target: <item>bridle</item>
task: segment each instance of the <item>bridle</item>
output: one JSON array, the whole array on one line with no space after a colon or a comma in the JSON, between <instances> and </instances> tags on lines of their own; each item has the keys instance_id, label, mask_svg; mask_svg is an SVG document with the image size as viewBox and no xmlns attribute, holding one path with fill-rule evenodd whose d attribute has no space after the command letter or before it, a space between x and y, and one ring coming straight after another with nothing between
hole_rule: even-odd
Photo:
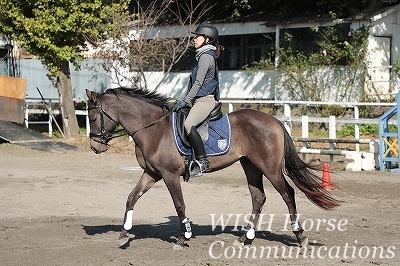
<instances>
[{"instance_id":1,"label":"bridle","mask_svg":"<svg viewBox=\"0 0 400 266\"><path fill-rule=\"evenodd\" d=\"M143 126L137 130L129 132L129 131L124 133L118 134L119 133L125 130L126 129L122 129L112 132L111 134L105 131L104 116L105 116L116 124L120 124L112 118L104 109L100 101L99 102L96 106L90 107L87 108L88 112L90 110L96 109L99 111L100 117L100 132L94 133L95 132L90 132L89 137L94 141L104 145L111 146L107 143L112 139L123 136L128 135L132 137L137 133L154 125L160 122L170 115L173 113L171 111L160 118L148 124Z\"/></svg>"},{"instance_id":2,"label":"bridle","mask_svg":"<svg viewBox=\"0 0 400 266\"><path fill-rule=\"evenodd\" d=\"M104 116L105 116L112 121L117 124L119 124L105 111L100 102L100 104L97 105L93 107L88 107L87 110L91 110L96 109L99 111L100 117L100 132L94 133L95 132L90 132L89 136L93 141L109 146L108 141L118 136L113 136L114 134L119 132L123 130L119 130L110 134L106 132L104 122Z\"/></svg>"}]
</instances>

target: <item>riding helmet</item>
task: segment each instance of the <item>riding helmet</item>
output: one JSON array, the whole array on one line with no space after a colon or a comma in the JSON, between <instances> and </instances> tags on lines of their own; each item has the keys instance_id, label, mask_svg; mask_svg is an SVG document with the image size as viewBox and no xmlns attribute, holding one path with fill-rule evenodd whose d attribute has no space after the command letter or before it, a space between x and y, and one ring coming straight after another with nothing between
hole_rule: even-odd
<instances>
[{"instance_id":1,"label":"riding helmet","mask_svg":"<svg viewBox=\"0 0 400 266\"><path fill-rule=\"evenodd\" d=\"M203 23L199 25L194 32L190 32L193 34L198 35L202 35L210 38L217 43L218 43L218 32L217 28L213 25L208 23Z\"/></svg>"}]
</instances>

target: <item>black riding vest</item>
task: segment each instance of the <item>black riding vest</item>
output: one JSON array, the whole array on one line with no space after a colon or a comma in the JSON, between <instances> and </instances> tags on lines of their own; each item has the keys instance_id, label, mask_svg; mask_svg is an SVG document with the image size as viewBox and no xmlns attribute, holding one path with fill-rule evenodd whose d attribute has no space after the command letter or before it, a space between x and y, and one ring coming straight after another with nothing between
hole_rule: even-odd
<instances>
[{"instance_id":1,"label":"black riding vest","mask_svg":"<svg viewBox=\"0 0 400 266\"><path fill-rule=\"evenodd\" d=\"M207 83L202 85L196 95L196 97L200 97L210 95L214 95L214 99L219 102L220 98L219 86L218 69L217 62L215 62L215 74L214 78ZM198 61L192 72L190 76L188 88L188 92L190 90L193 84L194 80L197 75L198 67ZM216 54L214 50L208 50L201 55L208 54L214 57L215 61L217 59Z\"/></svg>"}]
</instances>

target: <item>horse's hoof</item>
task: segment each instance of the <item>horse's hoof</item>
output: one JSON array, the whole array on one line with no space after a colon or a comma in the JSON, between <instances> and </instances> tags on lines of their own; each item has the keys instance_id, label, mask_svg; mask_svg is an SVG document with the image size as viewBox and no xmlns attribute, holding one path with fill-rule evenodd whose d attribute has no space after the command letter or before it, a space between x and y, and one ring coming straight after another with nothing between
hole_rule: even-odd
<instances>
[{"instance_id":1,"label":"horse's hoof","mask_svg":"<svg viewBox=\"0 0 400 266\"><path fill-rule=\"evenodd\" d=\"M183 250L183 246L182 245L174 244L173 249L174 250L178 250L176 251L180 250Z\"/></svg>"},{"instance_id":2,"label":"horse's hoof","mask_svg":"<svg viewBox=\"0 0 400 266\"><path fill-rule=\"evenodd\" d=\"M126 246L133 237L132 235L128 234L125 236L120 236L118 240L118 244L120 248Z\"/></svg>"},{"instance_id":3,"label":"horse's hoof","mask_svg":"<svg viewBox=\"0 0 400 266\"><path fill-rule=\"evenodd\" d=\"M176 242L173 247L173 250L182 250L185 246L189 246L186 244L186 240L185 237L181 236Z\"/></svg>"},{"instance_id":4,"label":"horse's hoof","mask_svg":"<svg viewBox=\"0 0 400 266\"><path fill-rule=\"evenodd\" d=\"M118 239L118 244L120 248L127 246L130 240L130 237L122 237Z\"/></svg>"},{"instance_id":5,"label":"horse's hoof","mask_svg":"<svg viewBox=\"0 0 400 266\"><path fill-rule=\"evenodd\" d=\"M237 240L235 240L233 244L233 246L242 247L244 246L244 242L241 242Z\"/></svg>"},{"instance_id":6,"label":"horse's hoof","mask_svg":"<svg viewBox=\"0 0 400 266\"><path fill-rule=\"evenodd\" d=\"M300 247L306 249L307 249L309 242L309 241L308 237L305 237L303 241L300 243Z\"/></svg>"},{"instance_id":7,"label":"horse's hoof","mask_svg":"<svg viewBox=\"0 0 400 266\"><path fill-rule=\"evenodd\" d=\"M124 238L120 238L119 237L118 242L119 247L122 247L127 245L129 241L130 238L128 237L122 237Z\"/></svg>"}]
</instances>

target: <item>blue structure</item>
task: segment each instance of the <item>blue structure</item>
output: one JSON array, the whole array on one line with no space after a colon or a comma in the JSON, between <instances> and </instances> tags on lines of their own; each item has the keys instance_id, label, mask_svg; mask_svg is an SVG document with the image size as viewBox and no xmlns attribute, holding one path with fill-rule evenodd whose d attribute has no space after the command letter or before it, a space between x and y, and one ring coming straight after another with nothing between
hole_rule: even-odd
<instances>
[{"instance_id":1,"label":"blue structure","mask_svg":"<svg viewBox=\"0 0 400 266\"><path fill-rule=\"evenodd\" d=\"M12 46L8 44L4 45L0 45L0 75L12 77L16 77L16 71L13 57L11 56Z\"/></svg>"},{"instance_id":2,"label":"blue structure","mask_svg":"<svg viewBox=\"0 0 400 266\"><path fill-rule=\"evenodd\" d=\"M400 159L399 146L400 132L398 128L398 125L400 125L400 117L398 113L398 109L400 105L400 93L398 93L396 97L396 105L389 110L385 113L379 118L379 144L380 170L384 172L385 168L391 171L400 171ZM394 121L396 119L396 132L390 132L389 127L389 120L393 118ZM392 168L392 163L397 163L397 168ZM397 119L392 117L396 116L397 114Z\"/></svg>"}]
</instances>

